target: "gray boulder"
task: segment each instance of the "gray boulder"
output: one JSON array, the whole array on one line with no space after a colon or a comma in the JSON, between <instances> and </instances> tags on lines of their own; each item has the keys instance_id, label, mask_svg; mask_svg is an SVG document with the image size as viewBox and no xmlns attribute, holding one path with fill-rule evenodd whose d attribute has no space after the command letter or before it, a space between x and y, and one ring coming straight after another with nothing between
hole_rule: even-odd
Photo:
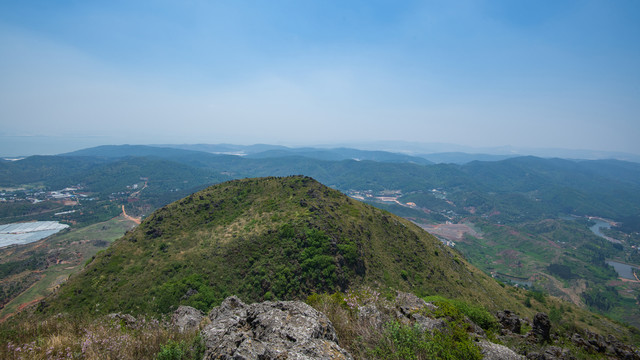
<instances>
[{"instance_id":1,"label":"gray boulder","mask_svg":"<svg viewBox=\"0 0 640 360\"><path fill-rule=\"evenodd\" d=\"M171 321L172 325L176 327L178 331L182 333L190 331L197 330L200 323L204 317L204 314L199 310L189 306L180 305L177 310L173 313Z\"/></svg>"},{"instance_id":2,"label":"gray boulder","mask_svg":"<svg viewBox=\"0 0 640 360\"><path fill-rule=\"evenodd\" d=\"M411 315L411 319L419 326L422 331L428 331L432 332L435 330L445 330L447 327L447 323L442 319L436 319L425 316L419 313L415 313Z\"/></svg>"},{"instance_id":3,"label":"gray boulder","mask_svg":"<svg viewBox=\"0 0 640 360\"><path fill-rule=\"evenodd\" d=\"M409 317L414 313L419 311L425 308L432 311L438 308L434 305L426 302L422 299L413 294L409 293L402 292L398 292L396 298L396 305L402 315Z\"/></svg>"},{"instance_id":4,"label":"gray boulder","mask_svg":"<svg viewBox=\"0 0 640 360\"><path fill-rule=\"evenodd\" d=\"M351 355L337 345L337 336L334 328L326 316L301 301L290 301L266 302L247 305L233 295L225 300L220 306L213 309L208 316L212 322L201 331L206 346L205 359L330 359L352 359Z\"/></svg>"},{"instance_id":5,"label":"gray boulder","mask_svg":"<svg viewBox=\"0 0 640 360\"><path fill-rule=\"evenodd\" d=\"M519 355L512 350L507 347L503 345L492 343L486 340L482 340L477 344L480 348L485 360L525 360L524 356Z\"/></svg>"}]
</instances>

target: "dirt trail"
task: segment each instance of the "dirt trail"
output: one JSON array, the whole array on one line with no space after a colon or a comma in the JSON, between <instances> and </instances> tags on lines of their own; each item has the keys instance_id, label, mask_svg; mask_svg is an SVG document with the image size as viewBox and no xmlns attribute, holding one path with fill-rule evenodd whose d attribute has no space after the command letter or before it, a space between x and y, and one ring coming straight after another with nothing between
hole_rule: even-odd
<instances>
[{"instance_id":1,"label":"dirt trail","mask_svg":"<svg viewBox=\"0 0 640 360\"><path fill-rule=\"evenodd\" d=\"M31 305L38 303L41 300L45 298L43 297L39 297L29 302L24 303L19 306L18 306L17 310L18 312L23 310L25 308Z\"/></svg>"},{"instance_id":2,"label":"dirt trail","mask_svg":"<svg viewBox=\"0 0 640 360\"><path fill-rule=\"evenodd\" d=\"M134 222L137 224L141 224L141 219L139 218L135 218L131 216L128 215L125 210L125 206L123 205L122 205L122 213L125 218Z\"/></svg>"},{"instance_id":3,"label":"dirt trail","mask_svg":"<svg viewBox=\"0 0 640 360\"><path fill-rule=\"evenodd\" d=\"M15 312L6 314L3 318L0 319L0 323L2 323L9 318L22 310L27 307L35 304L44 299L44 297L40 297L28 302L24 303L18 306L17 310Z\"/></svg>"},{"instance_id":4,"label":"dirt trail","mask_svg":"<svg viewBox=\"0 0 640 360\"><path fill-rule=\"evenodd\" d=\"M5 320L19 312L26 307L30 305L32 305L38 302L43 299L45 298L43 297L39 297L34 300L24 303L20 304L14 312L8 313L4 316L5 317L0 318L0 323L4 322ZM18 297L37 285L38 281L39 282L44 278L40 278L40 279L36 281L30 286L19 294L6 304L3 306L6 307L13 302Z\"/></svg>"}]
</instances>

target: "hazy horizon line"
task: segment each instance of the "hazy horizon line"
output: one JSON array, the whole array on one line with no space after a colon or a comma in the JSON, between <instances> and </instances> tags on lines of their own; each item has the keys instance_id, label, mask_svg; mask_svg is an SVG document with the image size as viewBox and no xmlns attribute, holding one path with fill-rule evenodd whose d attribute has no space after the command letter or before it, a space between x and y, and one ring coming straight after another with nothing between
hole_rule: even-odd
<instances>
[{"instance_id":1,"label":"hazy horizon line","mask_svg":"<svg viewBox=\"0 0 640 360\"><path fill-rule=\"evenodd\" d=\"M191 146L229 146L248 147L260 145L279 146L291 149L308 148L328 149L349 148L367 151L382 151L414 155L425 155L443 153L462 153L474 155L495 155L553 157L591 160L602 159L615 159L627 161L640 162L640 154L618 151L590 149L579 149L552 147L533 147L508 145L482 146L475 146L451 143L437 142L426 142L399 140L343 141L330 142L328 141L312 143L278 141L274 142L266 142L262 141L241 143L232 141L226 142L158 142L116 141L94 142L97 138L107 138L100 136L51 136L31 135L14 136L0 135L0 138L25 139L33 140L36 144L32 144L28 141L21 145L11 141L2 141L4 145L0 151L0 157L5 158L22 158L37 155L59 155L75 151L102 146L114 146L133 145L160 147ZM70 145L67 140L82 139Z\"/></svg>"}]
</instances>

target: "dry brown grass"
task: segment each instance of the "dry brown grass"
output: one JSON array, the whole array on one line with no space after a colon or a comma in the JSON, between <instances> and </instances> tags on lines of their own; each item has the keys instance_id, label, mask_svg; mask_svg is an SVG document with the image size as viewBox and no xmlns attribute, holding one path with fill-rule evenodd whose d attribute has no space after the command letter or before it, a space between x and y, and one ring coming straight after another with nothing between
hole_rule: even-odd
<instances>
[{"instance_id":1,"label":"dry brown grass","mask_svg":"<svg viewBox=\"0 0 640 360\"><path fill-rule=\"evenodd\" d=\"M40 321L33 317L25 317L10 324L3 324L0 335L0 359L43 359L87 359L91 360L116 359L154 359L166 343L170 342L184 344L186 355L196 342L197 332L181 334L165 321L160 321L141 317L128 324L122 320L105 317L93 320L82 319L59 316Z\"/></svg>"}]
</instances>

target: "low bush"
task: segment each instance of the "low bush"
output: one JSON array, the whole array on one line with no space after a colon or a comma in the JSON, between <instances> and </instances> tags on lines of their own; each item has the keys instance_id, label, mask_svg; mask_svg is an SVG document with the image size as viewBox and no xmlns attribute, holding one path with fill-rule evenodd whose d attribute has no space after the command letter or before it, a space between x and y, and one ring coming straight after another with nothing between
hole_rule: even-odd
<instances>
[{"instance_id":1,"label":"low bush","mask_svg":"<svg viewBox=\"0 0 640 360\"><path fill-rule=\"evenodd\" d=\"M448 329L430 332L422 331L417 325L411 326L394 321L387 324L385 331L377 346L370 352L375 359L396 360L413 359L417 360L428 359L442 359L446 360L461 359L475 360L483 357L479 349L470 338L465 329L460 323L449 323Z\"/></svg>"},{"instance_id":2,"label":"low bush","mask_svg":"<svg viewBox=\"0 0 640 360\"><path fill-rule=\"evenodd\" d=\"M455 320L463 320L464 315L472 321L486 331L497 331L499 327L497 320L486 308L480 306L472 305L460 300L449 299L439 296L431 296L425 298L425 301L430 302L439 307L439 310L435 312L440 316L445 316Z\"/></svg>"}]
</instances>

